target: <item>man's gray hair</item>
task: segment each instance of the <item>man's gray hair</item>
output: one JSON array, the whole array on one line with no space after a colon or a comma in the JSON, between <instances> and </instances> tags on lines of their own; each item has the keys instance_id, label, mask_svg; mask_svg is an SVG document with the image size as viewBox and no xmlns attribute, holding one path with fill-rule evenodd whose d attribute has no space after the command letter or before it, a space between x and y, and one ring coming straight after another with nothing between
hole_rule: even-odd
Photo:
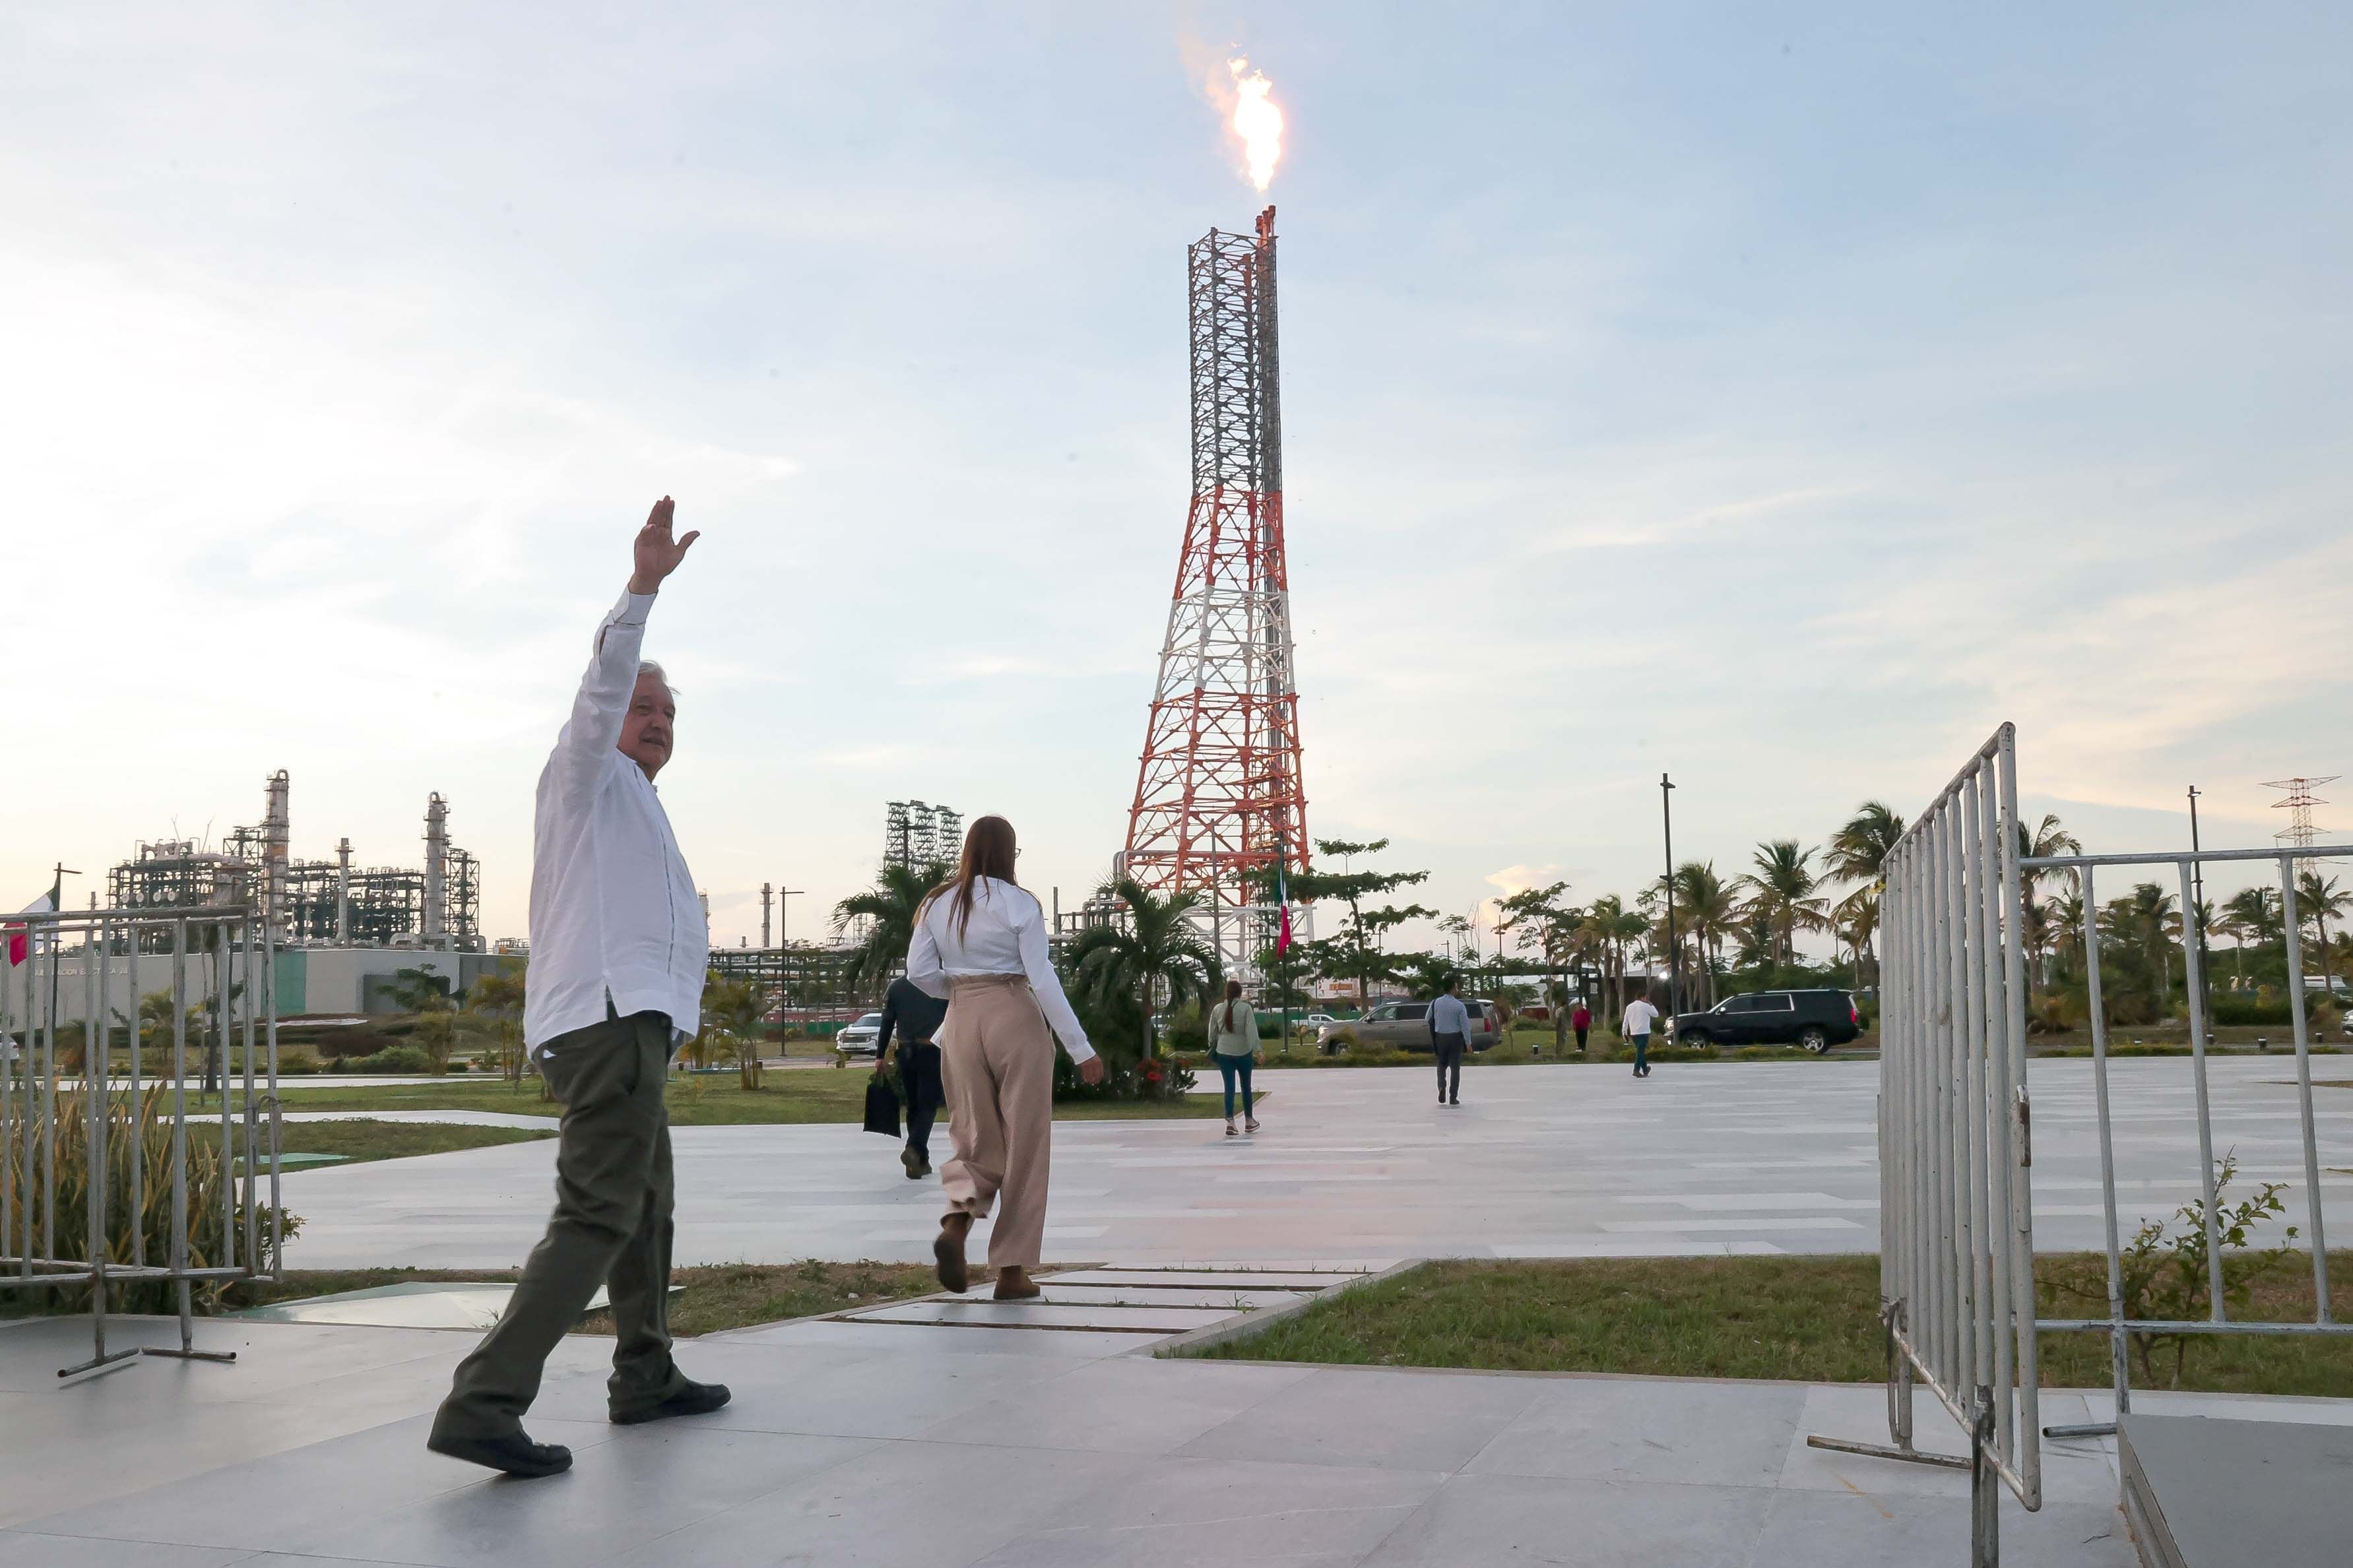
<instances>
[{"instance_id":1,"label":"man's gray hair","mask_svg":"<svg viewBox=\"0 0 2353 1568\"><path fill-rule=\"evenodd\" d=\"M660 681L674 700L681 694L670 680L663 668L658 661L641 660L638 668L638 676L641 679L649 674Z\"/></svg>"}]
</instances>

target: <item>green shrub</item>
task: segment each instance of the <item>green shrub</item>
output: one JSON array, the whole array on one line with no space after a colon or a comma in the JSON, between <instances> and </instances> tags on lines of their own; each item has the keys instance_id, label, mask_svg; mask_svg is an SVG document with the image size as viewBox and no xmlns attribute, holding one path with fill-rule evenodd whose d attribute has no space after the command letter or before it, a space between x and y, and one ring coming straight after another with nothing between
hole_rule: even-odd
<instances>
[{"instance_id":1,"label":"green shrub","mask_svg":"<svg viewBox=\"0 0 2353 1568\"><path fill-rule=\"evenodd\" d=\"M299 1050L281 1050L279 1057L279 1073L280 1077L315 1075L323 1070L320 1059L309 1052Z\"/></svg>"},{"instance_id":2,"label":"green shrub","mask_svg":"<svg viewBox=\"0 0 2353 1568\"><path fill-rule=\"evenodd\" d=\"M143 1235L144 1257L151 1266L169 1260L172 1241L171 1090L163 1085L144 1089L136 1106L126 1091L104 1096L100 1131L108 1173L103 1230L103 1254L112 1263L127 1266L133 1261L132 1236ZM216 1122L206 1125L190 1096L185 1184L190 1267L212 1267L228 1261L229 1245L224 1224L227 1184L237 1179L225 1171ZM85 1090L62 1089L57 1095L55 1256L65 1258L87 1258L89 1134ZM163 1281L121 1282L109 1288L111 1310L151 1313L173 1310L173 1287ZM18 1186L18 1161L0 1168L0 1186L12 1211L22 1216L27 1194ZM141 1145L144 1179L140 1210L131 1209L132 1144ZM59 1307L77 1310L88 1299L88 1288L60 1287L53 1297ZM196 1299L209 1307L219 1300L219 1281L196 1286ZM271 1228L270 1210L262 1205L259 1235L266 1253ZM302 1224L298 1216L281 1212L283 1235L291 1239ZM237 1261L267 1271L274 1260L245 1258L240 1238Z\"/></svg>"},{"instance_id":3,"label":"green shrub","mask_svg":"<svg viewBox=\"0 0 2353 1568\"><path fill-rule=\"evenodd\" d=\"M430 1065L428 1055L423 1047L412 1045L397 1045L385 1047L370 1056L350 1062L350 1070L377 1074L425 1073Z\"/></svg>"}]
</instances>

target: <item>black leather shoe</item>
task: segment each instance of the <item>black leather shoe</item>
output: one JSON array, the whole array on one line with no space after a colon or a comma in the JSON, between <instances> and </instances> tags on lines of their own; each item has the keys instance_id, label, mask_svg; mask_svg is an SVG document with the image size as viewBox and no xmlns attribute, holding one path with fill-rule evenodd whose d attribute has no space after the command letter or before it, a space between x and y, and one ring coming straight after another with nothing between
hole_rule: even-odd
<instances>
[{"instance_id":1,"label":"black leather shoe","mask_svg":"<svg viewBox=\"0 0 2353 1568\"><path fill-rule=\"evenodd\" d=\"M725 1406L731 1400L731 1391L723 1384L689 1383L685 1388L655 1405L625 1411L614 1410L609 1413L611 1423L622 1425L635 1425L678 1416L709 1414Z\"/></svg>"},{"instance_id":2,"label":"black leather shoe","mask_svg":"<svg viewBox=\"0 0 2353 1568\"><path fill-rule=\"evenodd\" d=\"M427 1446L431 1451L520 1478L539 1478L566 1471L572 1467L572 1452L565 1446L535 1443L520 1431L511 1436L492 1438L454 1437L436 1433L428 1436Z\"/></svg>"}]
</instances>

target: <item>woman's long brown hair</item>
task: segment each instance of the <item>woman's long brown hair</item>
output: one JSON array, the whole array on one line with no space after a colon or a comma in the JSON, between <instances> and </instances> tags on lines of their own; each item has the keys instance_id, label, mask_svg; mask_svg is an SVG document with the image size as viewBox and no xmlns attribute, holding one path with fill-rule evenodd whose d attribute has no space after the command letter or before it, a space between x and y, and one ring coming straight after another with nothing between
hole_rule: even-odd
<instances>
[{"instance_id":1,"label":"woman's long brown hair","mask_svg":"<svg viewBox=\"0 0 2353 1568\"><path fill-rule=\"evenodd\" d=\"M967 934L976 879L987 876L1016 886L1016 835L1008 820L994 815L977 817L969 826L956 873L929 894L926 904L953 889L951 908L960 939Z\"/></svg>"},{"instance_id":2,"label":"woman's long brown hair","mask_svg":"<svg viewBox=\"0 0 2353 1568\"><path fill-rule=\"evenodd\" d=\"M1226 1000L1222 1027L1225 1032L1230 1033L1234 1026L1234 1008L1237 1001L1242 994L1242 985L1238 979L1229 978L1226 984Z\"/></svg>"}]
</instances>

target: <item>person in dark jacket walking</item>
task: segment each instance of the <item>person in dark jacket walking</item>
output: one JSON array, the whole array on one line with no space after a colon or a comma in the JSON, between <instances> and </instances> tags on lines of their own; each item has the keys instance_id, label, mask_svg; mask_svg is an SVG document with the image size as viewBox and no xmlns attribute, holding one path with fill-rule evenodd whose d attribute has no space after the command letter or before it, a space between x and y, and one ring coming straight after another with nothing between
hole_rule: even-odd
<instances>
[{"instance_id":1,"label":"person in dark jacket walking","mask_svg":"<svg viewBox=\"0 0 2353 1568\"><path fill-rule=\"evenodd\" d=\"M909 1180L932 1174L927 1143L936 1114L944 1103L940 1049L933 1040L945 1016L948 1005L902 976L893 980L886 993L877 1038L876 1076L883 1074L893 1035L898 1034L898 1071L900 1096L906 1111L907 1137L901 1159Z\"/></svg>"}]
</instances>

